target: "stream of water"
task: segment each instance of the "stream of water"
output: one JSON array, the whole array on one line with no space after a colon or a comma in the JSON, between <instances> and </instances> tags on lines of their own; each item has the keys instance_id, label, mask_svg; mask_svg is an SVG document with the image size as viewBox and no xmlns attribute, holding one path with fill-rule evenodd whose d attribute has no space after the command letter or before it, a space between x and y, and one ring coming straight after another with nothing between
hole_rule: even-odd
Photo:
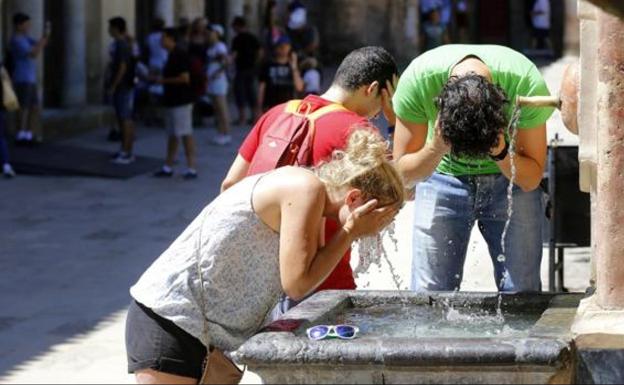
<instances>
[{"instance_id":1,"label":"stream of water","mask_svg":"<svg viewBox=\"0 0 624 385\"><path fill-rule=\"evenodd\" d=\"M505 252L506 254L506 236L508 232L513 212L513 188L515 183L517 170L515 161L516 149L517 124L518 124L521 112L519 105L516 105L513 110L509 124L507 128L507 132L510 138L509 154L511 166L511 174L507 190L507 217L501 237L501 253L497 258L497 262L504 263L506 259ZM504 274L500 286L501 288L506 278L506 275Z\"/></svg>"}]
</instances>

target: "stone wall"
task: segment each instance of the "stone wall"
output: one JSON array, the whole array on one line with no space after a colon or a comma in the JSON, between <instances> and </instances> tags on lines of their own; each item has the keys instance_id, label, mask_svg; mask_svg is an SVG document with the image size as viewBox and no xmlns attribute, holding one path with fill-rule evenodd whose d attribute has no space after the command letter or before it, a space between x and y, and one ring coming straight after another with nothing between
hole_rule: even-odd
<instances>
[{"instance_id":1,"label":"stone wall","mask_svg":"<svg viewBox=\"0 0 624 385\"><path fill-rule=\"evenodd\" d=\"M408 62L418 54L418 0L335 0L330 2L309 0L305 4L310 8L310 18L322 32L322 50L325 61L332 62L338 61L353 49L368 45L382 45L394 54L398 61L404 64Z\"/></svg>"}]
</instances>

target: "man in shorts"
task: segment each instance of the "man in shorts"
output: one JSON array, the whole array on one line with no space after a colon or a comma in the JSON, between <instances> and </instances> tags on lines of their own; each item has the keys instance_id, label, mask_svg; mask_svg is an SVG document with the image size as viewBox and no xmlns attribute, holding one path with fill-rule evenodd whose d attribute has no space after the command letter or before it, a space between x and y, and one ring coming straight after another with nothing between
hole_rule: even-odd
<instances>
[{"instance_id":1,"label":"man in shorts","mask_svg":"<svg viewBox=\"0 0 624 385\"><path fill-rule=\"evenodd\" d=\"M173 166L178 151L179 137L183 141L188 166L182 177L186 179L196 179L198 175L195 166L195 146L193 137L192 110L194 98L190 77L190 59L188 53L177 46L179 31L174 28L168 28L163 31L162 40L162 45L169 53L163 72L162 78L155 78L154 81L164 86L163 104L165 108L165 123L168 136L167 155L165 165L154 176L159 177L172 177L174 173Z\"/></svg>"},{"instance_id":2,"label":"man in shorts","mask_svg":"<svg viewBox=\"0 0 624 385\"><path fill-rule=\"evenodd\" d=\"M18 130L16 138L17 143L22 144L30 144L34 142L35 138L33 132L40 113L40 107L37 84L37 69L35 59L40 55L47 44L49 39L48 35L49 29L47 28L42 38L38 41L29 36L29 31L31 27L30 17L22 13L18 13L14 15L13 20L15 31L9 43L9 52L11 64L10 69L15 89L20 105L20 109L18 113Z\"/></svg>"}]
</instances>

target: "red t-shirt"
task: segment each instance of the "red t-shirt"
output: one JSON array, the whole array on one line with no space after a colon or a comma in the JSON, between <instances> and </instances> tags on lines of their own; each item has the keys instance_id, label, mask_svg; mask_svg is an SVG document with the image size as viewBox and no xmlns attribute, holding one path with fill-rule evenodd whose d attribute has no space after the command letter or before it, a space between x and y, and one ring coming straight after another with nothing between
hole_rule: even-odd
<instances>
[{"instance_id":1,"label":"red t-shirt","mask_svg":"<svg viewBox=\"0 0 624 385\"><path fill-rule=\"evenodd\" d=\"M315 135L312 150L313 161L315 166L321 162L331 160L332 155L335 150L343 150L346 146L347 140L354 126L368 124L367 119L351 111L343 110L328 113L315 120ZM265 132L285 109L285 104L274 107L262 116L250 132L239 150L239 154L247 161L251 162ZM324 290L351 290L356 288L355 282L350 264L350 251L349 249L325 282L318 287L317 291ZM333 103L315 95L309 95L304 100L312 106L310 113ZM325 230L325 240L330 241L340 227L337 222L328 219Z\"/></svg>"}]
</instances>

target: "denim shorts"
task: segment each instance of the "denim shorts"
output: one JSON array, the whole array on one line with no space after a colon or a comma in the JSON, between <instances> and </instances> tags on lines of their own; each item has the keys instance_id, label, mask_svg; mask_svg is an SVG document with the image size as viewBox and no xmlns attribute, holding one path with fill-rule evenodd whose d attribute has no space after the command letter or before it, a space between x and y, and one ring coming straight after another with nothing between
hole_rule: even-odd
<instances>
[{"instance_id":1,"label":"denim shorts","mask_svg":"<svg viewBox=\"0 0 624 385\"><path fill-rule=\"evenodd\" d=\"M178 376L200 379L202 374L203 365L207 352L206 347L198 340L177 326L172 322L157 315L150 309L135 301L130 306L126 322L126 347L129 373L150 369L160 372Z\"/></svg>"},{"instance_id":2,"label":"denim shorts","mask_svg":"<svg viewBox=\"0 0 624 385\"><path fill-rule=\"evenodd\" d=\"M119 120L131 120L133 116L134 102L134 93L133 89L118 89L113 93L112 100L113 106L115 110L116 115Z\"/></svg>"}]
</instances>

